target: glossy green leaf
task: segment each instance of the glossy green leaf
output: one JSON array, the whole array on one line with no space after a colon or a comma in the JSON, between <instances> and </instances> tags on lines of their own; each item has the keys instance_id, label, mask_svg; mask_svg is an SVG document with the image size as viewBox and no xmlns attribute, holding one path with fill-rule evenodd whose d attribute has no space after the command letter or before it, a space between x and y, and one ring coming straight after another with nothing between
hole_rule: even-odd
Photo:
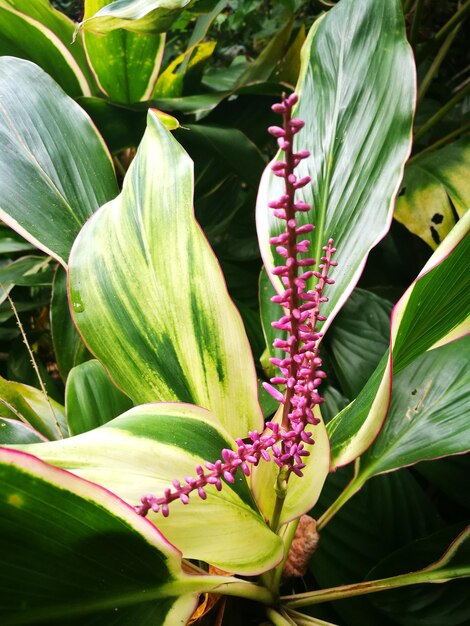
<instances>
[{"instance_id":1,"label":"glossy green leaf","mask_svg":"<svg viewBox=\"0 0 470 626\"><path fill-rule=\"evenodd\" d=\"M152 34L138 34L119 29L106 34L84 31L84 41L89 62L94 72L99 86L108 97L115 102L128 103L149 99L157 79L164 50L165 36ZM87 0L85 7L85 20L109 3L105 0Z\"/></svg>"},{"instance_id":2,"label":"glossy green leaf","mask_svg":"<svg viewBox=\"0 0 470 626\"><path fill-rule=\"evenodd\" d=\"M284 353L281 349L273 347L273 343L276 338L286 339L287 335L286 331L281 331L272 327L271 323L280 318L282 314L282 310L279 304L274 303L270 300L276 293L272 284L264 267L263 267L260 274L259 285L259 296L260 314L262 327L266 345L266 349L261 359L261 363L268 378L274 377L277 371L275 367L269 360L271 357L280 358L284 358Z\"/></svg>"},{"instance_id":3,"label":"glossy green leaf","mask_svg":"<svg viewBox=\"0 0 470 626\"><path fill-rule=\"evenodd\" d=\"M415 470L423 476L430 483L442 492L453 501L458 503L470 510L470 492L468 489L468 477L470 473L470 453L462 455L457 455L419 463L415 466Z\"/></svg>"},{"instance_id":4,"label":"glossy green leaf","mask_svg":"<svg viewBox=\"0 0 470 626\"><path fill-rule=\"evenodd\" d=\"M291 474L288 480L287 493L284 500L279 520L279 525L287 523L297 518L311 509L315 504L320 494L329 471L330 458L329 453L329 442L327 432L318 406L315 411L317 418L321 420L319 424L308 428L316 442L312 445L305 445L305 448L310 454L302 459L306 466L302 471L303 477ZM266 519L272 520L276 499L276 483L279 473L279 468L275 463L260 462L258 466L253 469L251 479L252 490L258 506ZM273 420L280 422L283 416L280 409Z\"/></svg>"},{"instance_id":5,"label":"glossy green leaf","mask_svg":"<svg viewBox=\"0 0 470 626\"><path fill-rule=\"evenodd\" d=\"M376 368L389 344L390 336L390 315L392 304L371 292L357 288L353 292L336 318L328 334L327 341L335 372L346 395L351 398L355 398L362 389Z\"/></svg>"},{"instance_id":6,"label":"glossy green leaf","mask_svg":"<svg viewBox=\"0 0 470 626\"><path fill-rule=\"evenodd\" d=\"M439 150L426 153L411 160L405 170L402 192L397 199L394 217L412 232L420 237L434 249L447 235L470 205L470 184L468 174L470 163L470 139L468 136Z\"/></svg>"},{"instance_id":7,"label":"glossy green leaf","mask_svg":"<svg viewBox=\"0 0 470 626\"><path fill-rule=\"evenodd\" d=\"M470 526L459 534L440 558L426 567L407 573L339 587L290 596L281 597L288 609L311 605L331 600L344 599L349 597L425 583L443 583L454 580L470 577ZM418 547L417 553L421 567L424 562L421 548L424 543L425 549L429 547L429 542L425 539ZM445 530L443 536L449 535Z\"/></svg>"},{"instance_id":8,"label":"glossy green leaf","mask_svg":"<svg viewBox=\"0 0 470 626\"><path fill-rule=\"evenodd\" d=\"M119 29L125 29L141 33L165 33L184 9L195 0L115 0L102 8L82 23L84 29L98 33L106 33Z\"/></svg>"},{"instance_id":9,"label":"glossy green leaf","mask_svg":"<svg viewBox=\"0 0 470 626\"><path fill-rule=\"evenodd\" d=\"M22 257L1 268L7 274L14 279L14 283L19 286L34 287L51 287L57 263L49 257L39 256L33 257Z\"/></svg>"},{"instance_id":10,"label":"glossy green leaf","mask_svg":"<svg viewBox=\"0 0 470 626\"><path fill-rule=\"evenodd\" d=\"M415 358L426 350L437 347L464 335L470 331L470 275L466 267L470 252L470 211L458 223L431 257L416 280L407 291L396 306L392 314L392 334L394 366L397 370L405 367ZM432 297L439 293L439 298Z\"/></svg>"},{"instance_id":11,"label":"glossy green leaf","mask_svg":"<svg viewBox=\"0 0 470 626\"><path fill-rule=\"evenodd\" d=\"M181 555L149 522L135 514L134 510L111 493L71 474L45 464L34 457L17 451L2 449L0 453L0 551L1 555L0 582L3 591L0 602L1 621L10 625L40 623L76 626L86 624L158 624L169 626L187 622L195 606L194 583L185 590L185 577L181 568Z\"/></svg>"},{"instance_id":12,"label":"glossy green leaf","mask_svg":"<svg viewBox=\"0 0 470 626\"><path fill-rule=\"evenodd\" d=\"M52 8L47 0L0 0L0 54L18 57L34 62L50 75L70 96L91 95L94 83L86 61L81 38L72 43L75 25L62 14Z\"/></svg>"},{"instance_id":13,"label":"glossy green leaf","mask_svg":"<svg viewBox=\"0 0 470 626\"><path fill-rule=\"evenodd\" d=\"M321 541L309 565L309 569L321 587L327 588L361 581L378 562L410 542L420 539L441 528L442 523L431 500L408 470L380 476L372 479L348 502L341 508L321 532ZM365 596L359 598L343 600L332 604L346 626L382 624L389 626L386 620L371 603L370 598ZM342 468L329 475L319 500L312 514L316 518L338 497L350 479L350 468ZM404 567L408 564L405 558Z\"/></svg>"},{"instance_id":14,"label":"glossy green leaf","mask_svg":"<svg viewBox=\"0 0 470 626\"><path fill-rule=\"evenodd\" d=\"M196 466L219 459L223 448L233 448L236 444L227 433L218 426L216 418L207 411L198 407L175 403L155 403L136 407L98 429L60 442L21 447L46 461L64 468L106 487L132 505L138 505L142 496L150 493L161 495L174 479L183 481L186 476L196 476ZM259 573L276 565L282 555L282 543L278 536L270 531L257 509L243 473L238 473L234 484L225 483L219 493L213 485L207 487L207 500L203 501L194 493L188 506L177 500L171 504L169 517L165 518L160 514L149 513L149 517L172 543L180 549L186 557L207 561L227 571L248 574Z\"/></svg>"},{"instance_id":15,"label":"glossy green leaf","mask_svg":"<svg viewBox=\"0 0 470 626\"><path fill-rule=\"evenodd\" d=\"M192 51L185 51L169 64L159 77L152 95L152 99L182 97L185 86L185 82L191 78L191 73L202 74L202 68L213 54L216 42L209 41L198 43ZM191 57L187 62L188 53Z\"/></svg>"},{"instance_id":16,"label":"glossy green leaf","mask_svg":"<svg viewBox=\"0 0 470 626\"><path fill-rule=\"evenodd\" d=\"M215 258L193 217L192 204L192 162L151 110L145 137L125 179L122 193L116 200L106 205L86 224L75 243L70 260L70 291L74 320L88 347L105 366L114 381L136 404L151 401L178 401L194 403L211 410L233 436L245 436L248 431L261 428L262 418L257 399L257 382L252 358L242 322L226 291L224 280ZM132 273L127 259L133 259Z\"/></svg>"},{"instance_id":17,"label":"glossy green leaf","mask_svg":"<svg viewBox=\"0 0 470 626\"><path fill-rule=\"evenodd\" d=\"M440 348L424 354L394 377L394 384L391 404L386 421L378 437L360 460L360 480L367 476L389 471L424 460L464 452L470 450L470 430L468 426L468 415L470 392L470 372L468 366L468 356L470 352L470 335Z\"/></svg>"},{"instance_id":18,"label":"glossy green leaf","mask_svg":"<svg viewBox=\"0 0 470 626\"><path fill-rule=\"evenodd\" d=\"M293 115L305 121L305 127L294 139L294 149L309 149L311 157L302 161L296 171L298 177L310 175L311 183L298 192L297 198L313 206L310 211L298 217L299 223L313 222L317 227L310 235L310 255L318 260L328 239L332 237L338 250L335 259L340 265L332 274L336 282L328 291L329 302L324 305L324 313L330 317L323 327L324 331L354 287L362 271L369 251L388 231L392 215L394 200L410 148L412 118L415 93L414 67L411 50L406 40L400 0L342 0L312 27L302 52L302 67L296 91L301 97ZM280 233L284 224L274 217L267 204L284 193L282 180L274 176L269 166L262 177L257 204L257 226L263 260L268 272L280 259L269 244L269 237ZM281 280L272 278L277 289L282 290Z\"/></svg>"},{"instance_id":19,"label":"glossy green leaf","mask_svg":"<svg viewBox=\"0 0 470 626\"><path fill-rule=\"evenodd\" d=\"M444 585L427 585L413 586L371 596L372 603L378 607L380 611L403 626L420 626L424 623L428 626L463 626L470 621L470 598L468 592L468 579L452 580L453 576L457 578L470 576L470 547L469 530L465 531L454 541L456 532L455 528L449 528L405 546L380 562L368 573L367 579L382 578L403 572L405 568L415 570L437 559L436 563L429 568L433 575L441 571L443 579L449 581ZM439 558L450 543L449 557Z\"/></svg>"},{"instance_id":20,"label":"glossy green leaf","mask_svg":"<svg viewBox=\"0 0 470 626\"><path fill-rule=\"evenodd\" d=\"M94 359L73 367L67 378L65 394L65 404L67 420L71 436L86 432L106 423L132 407L132 403L128 397L115 388L104 368L99 361Z\"/></svg>"},{"instance_id":21,"label":"glossy green leaf","mask_svg":"<svg viewBox=\"0 0 470 626\"><path fill-rule=\"evenodd\" d=\"M48 75L30 62L11 57L2 57L0 61L0 141L2 145L0 184L0 218L25 238L65 265L71 246L83 223L101 205L116 195L117 188L111 161L102 140L85 112L66 95Z\"/></svg>"},{"instance_id":22,"label":"glossy green leaf","mask_svg":"<svg viewBox=\"0 0 470 626\"><path fill-rule=\"evenodd\" d=\"M235 128L226 128L201 124L189 124L185 126L191 133L184 133L184 128L178 135L183 145L197 150L197 156L201 159L205 155L204 166L206 170L210 164L210 169L216 169L219 178L214 180L214 185L220 185L220 178L228 173L236 173L244 182L257 188L261 174L265 164L265 160L262 154L255 144L241 131ZM218 221L223 221L219 210ZM224 174L220 169L222 163L224 167ZM208 162L209 154L211 158L211 163Z\"/></svg>"},{"instance_id":23,"label":"glossy green leaf","mask_svg":"<svg viewBox=\"0 0 470 626\"><path fill-rule=\"evenodd\" d=\"M55 357L59 372L64 382L66 381L69 371L74 367L88 360L91 356L84 344L73 323L69 309L66 286L67 280L67 276L65 270L59 265L54 279L50 311L51 333Z\"/></svg>"},{"instance_id":24,"label":"glossy green leaf","mask_svg":"<svg viewBox=\"0 0 470 626\"><path fill-rule=\"evenodd\" d=\"M391 324L391 341L393 348L393 376L412 362L426 351L457 339L468 333L470 326L470 290L468 286L469 276L465 269L469 252L470 238L468 234L470 227L470 213L467 213L458 223L432 256L419 275L396 305L392 313ZM332 447L332 467L346 464L361 455L372 443L380 430L387 413L391 395L392 373L392 361L388 350L357 398L327 425ZM434 294L440 294L438 299Z\"/></svg>"},{"instance_id":25,"label":"glossy green leaf","mask_svg":"<svg viewBox=\"0 0 470 626\"><path fill-rule=\"evenodd\" d=\"M47 440L43 435L26 424L18 420L1 417L0 420L0 445L5 446L14 444L33 443L43 442Z\"/></svg>"},{"instance_id":26,"label":"glossy green leaf","mask_svg":"<svg viewBox=\"0 0 470 626\"><path fill-rule=\"evenodd\" d=\"M63 407L51 398L46 398L41 390L18 382L8 381L0 376L0 415L7 418L20 420L39 432L48 439L55 439L69 436L68 430Z\"/></svg>"},{"instance_id":27,"label":"glossy green leaf","mask_svg":"<svg viewBox=\"0 0 470 626\"><path fill-rule=\"evenodd\" d=\"M12 287L16 285L25 286L37 286L50 285L52 280L54 268L50 266L50 257L28 255L4 264L0 266L0 303L4 301Z\"/></svg>"},{"instance_id":28,"label":"glossy green leaf","mask_svg":"<svg viewBox=\"0 0 470 626\"><path fill-rule=\"evenodd\" d=\"M10 254L20 252L29 252L35 250L35 246L27 242L13 231L5 226L0 226L0 254Z\"/></svg>"},{"instance_id":29,"label":"glossy green leaf","mask_svg":"<svg viewBox=\"0 0 470 626\"><path fill-rule=\"evenodd\" d=\"M275 70L287 53L289 41L292 33L294 20L292 16L269 42L257 58L251 63L247 67L237 82L238 86L254 82L268 81Z\"/></svg>"}]
</instances>

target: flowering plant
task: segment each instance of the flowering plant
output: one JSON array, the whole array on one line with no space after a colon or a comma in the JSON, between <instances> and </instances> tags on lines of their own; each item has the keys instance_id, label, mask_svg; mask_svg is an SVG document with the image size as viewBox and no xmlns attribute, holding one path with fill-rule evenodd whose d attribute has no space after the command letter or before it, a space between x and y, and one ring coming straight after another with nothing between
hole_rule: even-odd
<instances>
[{"instance_id":1,"label":"flowering plant","mask_svg":"<svg viewBox=\"0 0 470 626\"><path fill-rule=\"evenodd\" d=\"M356 397L329 415L319 388L326 376L320 355L326 333L353 290L373 245L386 234L409 147L414 97L413 65L397 1L380 0L383 15L371 10L371 0L343 1L315 24L305 44L297 90L272 106L283 122L268 129L277 139L280 153L266 168L259 187L256 218L261 253L269 280L261 294L261 311L277 310L276 316L263 315L271 379L258 391L257 373L242 320L226 289L223 273L193 213L193 171L191 159L168 129L178 127L176 120L151 107L143 140L126 174L119 195L107 151L86 114L36 65L14 58L1 59L2 131L11 158L5 160L3 218L63 265L55 280L55 302L66 292L77 334L69 327L68 345L87 347L96 358L71 368L67 375L66 408L5 380L4 448L0 451L2 531L0 544L10 569L2 582L12 590L1 609L8 624L35 623L175 624L189 621L202 592L256 600L263 611L252 620L268 619L275 625L327 623L297 610L302 607L372 591L467 576L468 529L454 534L436 557L398 576L386 571L360 583L292 594L281 588L282 579L305 575L318 535L370 478L428 458L463 452L468 444L462 424L468 379L461 373L468 317L464 281L457 276L468 246L468 218L457 224L392 310L389 346ZM355 461L355 474L337 497L310 517L329 472ZM457 387L448 408L459 436L442 436L447 422L435 407L452 385L442 374L444 362ZM45 222L39 225L25 205L30 189L8 185L18 169L33 184ZM414 421L401 405L413 392L421 394ZM53 124L41 116L51 94L58 105ZM20 89L34 83L37 106L31 105ZM54 131L70 139L57 158ZM97 401L94 408L84 387L91 381ZM420 423L430 426L417 440L413 428ZM55 225L64 212L60 237ZM257 398L265 404L266 423Z\"/></svg>"}]
</instances>

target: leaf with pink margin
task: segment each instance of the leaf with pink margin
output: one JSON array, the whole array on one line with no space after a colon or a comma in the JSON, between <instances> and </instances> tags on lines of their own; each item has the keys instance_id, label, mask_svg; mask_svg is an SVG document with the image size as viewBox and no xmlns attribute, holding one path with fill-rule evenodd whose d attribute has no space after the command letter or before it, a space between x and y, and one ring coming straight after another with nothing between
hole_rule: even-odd
<instances>
[{"instance_id":1,"label":"leaf with pink margin","mask_svg":"<svg viewBox=\"0 0 470 626\"><path fill-rule=\"evenodd\" d=\"M310 158L301 161L296 172L297 177L311 176L311 183L298 191L298 199L313 207L297 219L299 224L313 223L317 228L306 236L310 241L309 255L318 261L329 238L333 237L338 250L334 258L340 264L332 275L337 284L328 293L330 300L323 308L323 313L329 317L322 327L324 332L348 297L360 277L370 249L380 241L388 231L391 222L395 197L402 177L404 164L411 148L411 129L415 95L415 73L411 50L406 40L401 4L398 0L343 0L313 25L303 49L301 73L296 89L300 99L293 115L305 121L305 127L294 139L294 150L307 149L311 154ZM283 181L274 175L268 165L262 177L257 203L257 228L263 262L269 273L280 259L269 244L269 238L280 233L283 225L272 214L267 204L283 194ZM282 288L279 278L270 277L278 292Z\"/></svg>"},{"instance_id":2,"label":"leaf with pink margin","mask_svg":"<svg viewBox=\"0 0 470 626\"><path fill-rule=\"evenodd\" d=\"M184 588L185 576L181 567L181 555L150 522L138 516L133 509L109 491L60 469L55 468L28 454L3 448L0 452L0 546L3 566L0 570L0 585L9 592L2 596L2 621L11 625L37 623L78 625L85 623L109 623L110 618L114 624L143 623L151 617L163 626L173 626L176 621L187 622L196 604L194 582L188 577L188 589Z\"/></svg>"},{"instance_id":3,"label":"leaf with pink margin","mask_svg":"<svg viewBox=\"0 0 470 626\"><path fill-rule=\"evenodd\" d=\"M251 430L261 430L263 422L257 398L257 379L251 351L242 320L228 293L222 272L215 256L194 217L193 204L193 164L188 155L158 118L158 114L150 109L146 133L125 178L121 194L96 212L77 237L70 256L69 291L74 321L87 346L103 364L113 380L136 404L159 401L177 401L195 404L210 410L233 437L243 437Z\"/></svg>"},{"instance_id":4,"label":"leaf with pink margin","mask_svg":"<svg viewBox=\"0 0 470 626\"><path fill-rule=\"evenodd\" d=\"M332 468L347 464L365 452L377 436L386 417L391 399L392 378L426 352L444 345L464 336L470 331L470 277L466 269L470 251L470 214L466 213L430 258L417 278L394 307L391 318L391 344L393 352L393 368L389 350L357 398L337 415L328 425L332 451Z\"/></svg>"},{"instance_id":5,"label":"leaf with pink margin","mask_svg":"<svg viewBox=\"0 0 470 626\"><path fill-rule=\"evenodd\" d=\"M144 495L162 496L167 488L172 489L172 481L177 480L186 485L185 477L197 477L197 466L204 467L206 462L213 463L222 457L222 449L237 450L237 444L220 425L216 417L206 410L196 406L180 403L152 403L135 407L99 428L61 441L18 446L20 450L37 455L41 459L108 488L130 504L138 506ZM212 483L205 486L206 500L201 499L194 489L187 506L177 498L169 505L170 517L149 510L148 517L186 557L209 562L223 570L248 575L259 574L276 566L282 557L282 541L267 526L256 505L243 472L238 469L233 483L224 480L220 493Z\"/></svg>"}]
</instances>

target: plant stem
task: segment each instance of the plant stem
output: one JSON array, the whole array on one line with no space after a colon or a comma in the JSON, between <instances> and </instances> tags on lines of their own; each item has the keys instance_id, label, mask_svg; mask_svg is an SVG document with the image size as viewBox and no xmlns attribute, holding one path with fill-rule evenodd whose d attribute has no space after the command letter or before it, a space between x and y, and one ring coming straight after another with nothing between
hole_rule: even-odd
<instances>
[{"instance_id":1,"label":"plant stem","mask_svg":"<svg viewBox=\"0 0 470 626\"><path fill-rule=\"evenodd\" d=\"M277 611L272 608L268 608L266 611L266 615L271 622L275 626L296 626L296 622L291 619L291 618L287 616L285 617Z\"/></svg>"},{"instance_id":2,"label":"plant stem","mask_svg":"<svg viewBox=\"0 0 470 626\"><path fill-rule=\"evenodd\" d=\"M163 585L162 589L172 596L187 593L199 593L206 592L239 597L255 601L268 606L274 604L276 597L270 590L263 586L229 576L211 575L195 575L193 576L186 576L182 579Z\"/></svg>"},{"instance_id":3,"label":"plant stem","mask_svg":"<svg viewBox=\"0 0 470 626\"><path fill-rule=\"evenodd\" d=\"M409 160L407 164L408 165L416 160L417 158L422 156L422 155L437 149L446 144L453 139L458 136L464 133L470 129L470 121L469 121L457 129L448 134L431 145L419 152L414 155Z\"/></svg>"},{"instance_id":4,"label":"plant stem","mask_svg":"<svg viewBox=\"0 0 470 626\"><path fill-rule=\"evenodd\" d=\"M340 494L338 497L323 514L317 521L317 530L319 533L342 507L345 504L362 488L368 477L367 475L359 475L357 470L351 481ZM357 463L356 468L358 469L359 465Z\"/></svg>"},{"instance_id":5,"label":"plant stem","mask_svg":"<svg viewBox=\"0 0 470 626\"><path fill-rule=\"evenodd\" d=\"M287 493L288 475L288 468L284 466L280 470L277 477L275 489L276 493L276 499L270 525L271 529L274 533L278 533L280 518L285 499Z\"/></svg>"},{"instance_id":6,"label":"plant stem","mask_svg":"<svg viewBox=\"0 0 470 626\"><path fill-rule=\"evenodd\" d=\"M418 102L420 102L429 89L431 83L438 71L444 59L460 28L461 24L460 24L453 30L452 30L445 40L438 52L419 87L417 98Z\"/></svg>"},{"instance_id":7,"label":"plant stem","mask_svg":"<svg viewBox=\"0 0 470 626\"><path fill-rule=\"evenodd\" d=\"M59 439L63 439L64 437L55 411L53 407L46 388L41 376L34 354L28 340L16 307L11 297L0 283L0 287L3 289L14 314L16 322L27 350L29 354L31 363L38 380L40 387L47 404L48 404Z\"/></svg>"},{"instance_id":8,"label":"plant stem","mask_svg":"<svg viewBox=\"0 0 470 626\"><path fill-rule=\"evenodd\" d=\"M289 555L290 548L296 531L300 521L300 517L285 526L284 531L281 537L284 544L284 557L280 564L272 571L272 576L271 589L278 591L280 584L285 564Z\"/></svg>"},{"instance_id":9,"label":"plant stem","mask_svg":"<svg viewBox=\"0 0 470 626\"><path fill-rule=\"evenodd\" d=\"M286 615L292 618L297 626L338 626L326 621L307 615L305 615L297 611L291 610L286 610Z\"/></svg>"},{"instance_id":10,"label":"plant stem","mask_svg":"<svg viewBox=\"0 0 470 626\"><path fill-rule=\"evenodd\" d=\"M414 135L414 141L416 141L420 138L427 132L439 121L459 102L470 92L470 83L468 83L452 98L430 118L418 128Z\"/></svg>"},{"instance_id":11,"label":"plant stem","mask_svg":"<svg viewBox=\"0 0 470 626\"><path fill-rule=\"evenodd\" d=\"M404 0L403 7L403 13L406 15L411 9L415 1L416 0Z\"/></svg>"},{"instance_id":12,"label":"plant stem","mask_svg":"<svg viewBox=\"0 0 470 626\"><path fill-rule=\"evenodd\" d=\"M470 10L470 0L467 1L448 21L434 36L433 38L415 52L416 60L418 65L429 55L433 48L441 42L454 28L465 20Z\"/></svg>"},{"instance_id":13,"label":"plant stem","mask_svg":"<svg viewBox=\"0 0 470 626\"><path fill-rule=\"evenodd\" d=\"M420 571L372 581L340 586L328 589L281 597L286 609L297 608L321 603L329 601L333 601L380 591L417 584L428 583L441 583L451 579L452 574L447 574L444 580L442 571L436 571ZM459 576L453 576L455 578Z\"/></svg>"},{"instance_id":14,"label":"plant stem","mask_svg":"<svg viewBox=\"0 0 470 626\"><path fill-rule=\"evenodd\" d=\"M410 45L414 48L416 43L416 39L418 32L420 26L422 13L424 2L424 0L417 0L415 10L411 27L409 39Z\"/></svg>"},{"instance_id":15,"label":"plant stem","mask_svg":"<svg viewBox=\"0 0 470 626\"><path fill-rule=\"evenodd\" d=\"M441 29L436 34L433 38L435 42L438 42L445 38L450 31L456 26L462 22L467 16L470 11L470 0L467 0L467 2L463 4Z\"/></svg>"}]
</instances>

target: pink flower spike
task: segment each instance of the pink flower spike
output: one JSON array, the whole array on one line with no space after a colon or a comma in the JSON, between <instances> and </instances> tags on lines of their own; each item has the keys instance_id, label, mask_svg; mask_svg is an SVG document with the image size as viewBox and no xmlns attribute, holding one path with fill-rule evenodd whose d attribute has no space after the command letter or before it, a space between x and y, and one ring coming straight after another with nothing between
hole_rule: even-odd
<instances>
[{"instance_id":1,"label":"pink flower spike","mask_svg":"<svg viewBox=\"0 0 470 626\"><path fill-rule=\"evenodd\" d=\"M270 243L286 263L274 268L271 273L278 276L285 290L271 298L284 309L280 319L271 323L272 327L284 331L287 337L275 339L274 346L285 354L284 358L270 357L270 361L281 372L263 384L264 389L283 406L280 423L268 422L263 435L253 431L246 439L236 438L237 450L222 449L220 459L196 467L196 477L184 477L184 485L176 478L159 499L151 494L143 497L139 506L134 507L139 515L146 516L150 510L161 513L164 517L168 517L170 503L179 499L185 505L189 503L191 494L194 490L203 501L207 498L206 488L221 490L225 481L233 484L238 467L246 476L250 476L251 466L257 466L261 459L275 462L278 467L287 469L287 477L293 473L300 477L305 466L303 459L310 454L305 446L314 444L312 433L306 429L318 424L320 420L314 416L314 407L324 402L317 389L326 375L321 369L322 361L318 354L318 342L321 337L316 324L327 319L320 314L319 306L329 299L323 292L325 287L335 282L328 274L329 270L338 264L331 259L335 251L333 239L329 239L317 270L301 268L313 268L315 260L309 257L299 258L308 250L310 243L308 239L299 240L300 236L313 231L313 224L298 225L296 212L308 212L311 208L309 204L295 198L296 190L312 182L309 176L297 177L294 170L301 160L310 157L307 150L292 151L294 135L304 126L303 121L292 117L292 108L299 99L295 93L272 106L273 111L283 116L282 125L270 127L269 132L276 137L280 148L286 152L285 159L271 164L272 172L283 179L286 189L281 197L269 203L273 216L284 222L281 233L270 238ZM317 284L308 291L306 282L314 275L318 280ZM285 385L286 396L273 385Z\"/></svg>"}]
</instances>

